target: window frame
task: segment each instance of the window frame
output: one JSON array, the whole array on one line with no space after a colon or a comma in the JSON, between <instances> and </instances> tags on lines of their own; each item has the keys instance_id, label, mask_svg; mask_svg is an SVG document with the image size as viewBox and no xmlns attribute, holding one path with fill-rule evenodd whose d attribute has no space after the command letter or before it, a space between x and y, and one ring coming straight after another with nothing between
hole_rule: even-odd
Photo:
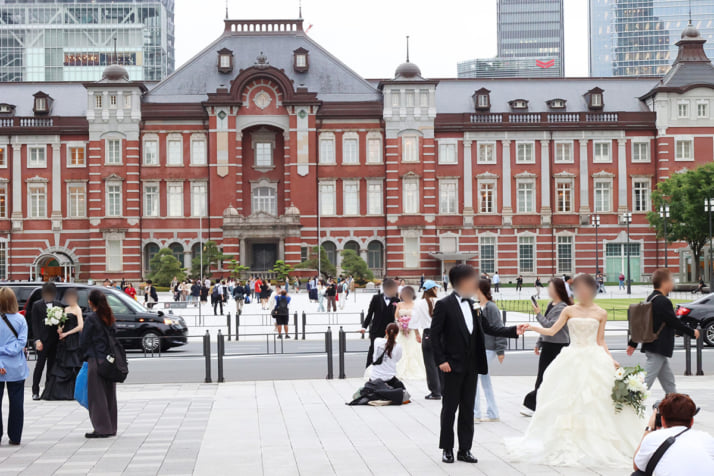
<instances>
[{"instance_id":1,"label":"window frame","mask_svg":"<svg viewBox=\"0 0 714 476\"><path fill-rule=\"evenodd\" d=\"M612 213L614 208L613 183L612 178L593 178L593 212L596 213ZM607 185L608 195L608 205L609 205L607 209L600 209L598 206L598 185L603 184Z\"/></svg>"},{"instance_id":2,"label":"window frame","mask_svg":"<svg viewBox=\"0 0 714 476\"><path fill-rule=\"evenodd\" d=\"M556 254L556 267L558 275L573 274L575 267L575 240L573 235L567 234L569 235L557 235L555 248ZM567 269L561 268L561 260L563 259L561 256L561 245L568 245L570 248L570 256L568 260L569 264ZM561 243L561 239L564 241L569 241L569 243Z\"/></svg>"},{"instance_id":3,"label":"window frame","mask_svg":"<svg viewBox=\"0 0 714 476\"><path fill-rule=\"evenodd\" d=\"M651 146L649 140L631 140L631 152L632 156L631 163L651 163L651 155L650 150ZM646 156L646 160L642 160L641 158L636 158L636 152L640 146L645 146Z\"/></svg>"},{"instance_id":4,"label":"window frame","mask_svg":"<svg viewBox=\"0 0 714 476\"><path fill-rule=\"evenodd\" d=\"M184 181L167 181L166 186L166 217L173 218L185 217L185 209L184 196L185 192L184 187ZM179 198L176 202L172 201L172 188L177 188L175 189L180 190L180 194ZM172 203L177 203L180 205L173 205L179 207L178 210L181 211L177 214L172 213Z\"/></svg>"},{"instance_id":5,"label":"window frame","mask_svg":"<svg viewBox=\"0 0 714 476\"><path fill-rule=\"evenodd\" d=\"M480 214L489 215L498 214L497 182L497 179L493 178L491 179L479 178L477 182L478 192L478 211ZM491 187L491 211L484 211L484 186L488 186Z\"/></svg>"},{"instance_id":6,"label":"window frame","mask_svg":"<svg viewBox=\"0 0 714 476\"><path fill-rule=\"evenodd\" d=\"M8 167L8 148L9 144L0 144L0 168L4 169Z\"/></svg>"},{"instance_id":7,"label":"window frame","mask_svg":"<svg viewBox=\"0 0 714 476\"><path fill-rule=\"evenodd\" d=\"M515 146L516 151L515 164L535 164L536 160L535 141L516 141L516 148ZM531 154L531 158L528 160L521 160L520 155L521 147L525 147L527 146L530 150Z\"/></svg>"},{"instance_id":8,"label":"window frame","mask_svg":"<svg viewBox=\"0 0 714 476\"><path fill-rule=\"evenodd\" d=\"M47 185L46 182L27 182L27 218L47 219L48 206ZM33 189L40 189L42 197L43 197L42 210L38 209L34 211L33 200ZM39 213L34 213L36 211Z\"/></svg>"},{"instance_id":9,"label":"window frame","mask_svg":"<svg viewBox=\"0 0 714 476\"><path fill-rule=\"evenodd\" d=\"M652 203L651 199L652 191L652 179L649 177L632 177L632 213L646 213L652 210ZM636 207L641 198L638 200L637 196L638 192L637 185L645 184L645 188L640 188L640 193L644 192L645 194L643 207Z\"/></svg>"},{"instance_id":10,"label":"window frame","mask_svg":"<svg viewBox=\"0 0 714 476\"><path fill-rule=\"evenodd\" d=\"M204 166L208 165L207 148L207 141L205 135L201 134L199 135L195 134L191 136L190 143L190 166ZM196 147L201 143L201 149L202 159L201 163L196 161Z\"/></svg>"},{"instance_id":11,"label":"window frame","mask_svg":"<svg viewBox=\"0 0 714 476\"><path fill-rule=\"evenodd\" d=\"M183 135L180 134L169 134L166 139L166 167L184 167ZM177 146L177 150L172 153L172 146ZM175 157L175 152L178 155Z\"/></svg>"},{"instance_id":12,"label":"window frame","mask_svg":"<svg viewBox=\"0 0 714 476\"><path fill-rule=\"evenodd\" d=\"M160 153L159 140L157 136L153 135L151 136L144 136L142 144L142 166L160 166ZM147 152L148 150L147 145L151 143L154 148L154 162L147 162Z\"/></svg>"},{"instance_id":13,"label":"window frame","mask_svg":"<svg viewBox=\"0 0 714 476\"><path fill-rule=\"evenodd\" d=\"M420 248L420 238L417 236L403 236L403 264L405 269L418 269L421 263ZM416 251L410 251L408 255L412 255L411 259L407 259L408 254L407 245L409 243L413 243L416 247Z\"/></svg>"},{"instance_id":14,"label":"window frame","mask_svg":"<svg viewBox=\"0 0 714 476\"><path fill-rule=\"evenodd\" d=\"M337 165L336 156L336 140L334 132L321 132L318 139L318 163L321 165ZM323 148L323 143L331 143L331 150L329 150L329 157L326 156L326 152Z\"/></svg>"},{"instance_id":15,"label":"window frame","mask_svg":"<svg viewBox=\"0 0 714 476\"><path fill-rule=\"evenodd\" d=\"M574 213L575 207L575 193L574 189L575 187L575 183L574 179L570 178L555 178L555 212L558 214L570 214ZM559 194L560 190L560 186L568 185L567 192L569 194L568 203L570 204L569 209L565 210L561 208L561 197Z\"/></svg>"},{"instance_id":16,"label":"window frame","mask_svg":"<svg viewBox=\"0 0 714 476\"><path fill-rule=\"evenodd\" d=\"M105 212L105 217L114 218L119 218L123 216L123 187L121 181L116 180L114 181L105 181L105 204L104 208ZM117 209L113 209L112 198L112 192L111 188L113 188L118 186L118 196Z\"/></svg>"},{"instance_id":17,"label":"window frame","mask_svg":"<svg viewBox=\"0 0 714 476\"><path fill-rule=\"evenodd\" d=\"M477 141L477 164L497 164L497 145L496 141ZM482 155L481 146L489 146L492 151L492 160L485 160Z\"/></svg>"},{"instance_id":18,"label":"window frame","mask_svg":"<svg viewBox=\"0 0 714 476\"><path fill-rule=\"evenodd\" d=\"M517 242L517 265L518 273L522 275L531 275L537 273L537 257L536 236L531 234L518 235ZM527 245L530 246L532 255L530 259L532 260L530 270L526 270L522 265L524 259L529 259L522 256L522 247ZM523 243L527 241L530 243Z\"/></svg>"},{"instance_id":19,"label":"window frame","mask_svg":"<svg viewBox=\"0 0 714 476\"><path fill-rule=\"evenodd\" d=\"M438 143L438 164L443 165L454 165L458 164L459 160L458 147L458 140L440 140ZM451 150L452 154L446 151Z\"/></svg>"},{"instance_id":20,"label":"window frame","mask_svg":"<svg viewBox=\"0 0 714 476\"><path fill-rule=\"evenodd\" d=\"M613 159L613 149L611 140L592 140L592 163L612 163ZM607 146L608 154L606 160L598 159L597 151L598 146Z\"/></svg>"},{"instance_id":21,"label":"window frame","mask_svg":"<svg viewBox=\"0 0 714 476\"><path fill-rule=\"evenodd\" d=\"M114 137L105 139L105 145L104 164L111 166L118 166L123 165L122 140L123 139ZM112 143L117 145L116 150L113 149ZM116 157L117 161L114 161L114 152L118 156Z\"/></svg>"},{"instance_id":22,"label":"window frame","mask_svg":"<svg viewBox=\"0 0 714 476\"><path fill-rule=\"evenodd\" d=\"M690 104L690 100L679 100L677 103L677 110L676 108L677 113L676 115L677 119L688 119L691 117Z\"/></svg>"},{"instance_id":23,"label":"window frame","mask_svg":"<svg viewBox=\"0 0 714 476\"><path fill-rule=\"evenodd\" d=\"M318 201L319 211L321 216L337 216L337 197L336 180L323 180L319 182L319 194ZM329 210L327 206L326 207L328 198L332 198L329 202Z\"/></svg>"},{"instance_id":24,"label":"window frame","mask_svg":"<svg viewBox=\"0 0 714 476\"><path fill-rule=\"evenodd\" d=\"M703 100L701 100L696 102L697 111L696 115L697 119L708 119L710 116L709 108L710 110L710 105L709 101ZM701 114L701 107L705 108L704 109L704 114Z\"/></svg>"},{"instance_id":25,"label":"window frame","mask_svg":"<svg viewBox=\"0 0 714 476\"><path fill-rule=\"evenodd\" d=\"M534 177L520 177L516 179L516 213L521 214L530 214L537 213L537 206L536 202L537 198L536 181ZM520 197L521 191L521 185L530 185L530 193L532 193L532 199L531 204L532 208L525 209L521 209L521 201ZM528 202L524 201L524 205Z\"/></svg>"},{"instance_id":26,"label":"window frame","mask_svg":"<svg viewBox=\"0 0 714 476\"><path fill-rule=\"evenodd\" d=\"M418 215L421 211L421 206L419 194L420 194L419 187L419 177L413 176L407 176L402 179L402 215ZM413 202L409 195L413 193ZM410 190L413 185L414 191Z\"/></svg>"},{"instance_id":27,"label":"window frame","mask_svg":"<svg viewBox=\"0 0 714 476\"><path fill-rule=\"evenodd\" d=\"M73 182L71 181L66 183L67 204L66 215L66 219L80 219L87 218L87 189L86 182ZM73 213L73 208L72 204L74 203L72 189L77 188L82 189L81 190L83 198L82 203L82 207L79 213Z\"/></svg>"},{"instance_id":28,"label":"window frame","mask_svg":"<svg viewBox=\"0 0 714 476\"><path fill-rule=\"evenodd\" d=\"M87 150L86 143L82 142L70 142L66 144L66 168L87 168ZM73 150L82 150L82 164L74 164L74 157Z\"/></svg>"},{"instance_id":29,"label":"window frame","mask_svg":"<svg viewBox=\"0 0 714 476\"><path fill-rule=\"evenodd\" d=\"M554 142L554 163L563 164L570 164L574 163L574 148L572 140L560 140ZM563 159L559 159L559 146L568 146L568 151L567 158Z\"/></svg>"},{"instance_id":30,"label":"window frame","mask_svg":"<svg viewBox=\"0 0 714 476\"><path fill-rule=\"evenodd\" d=\"M342 216L359 216L361 211L360 200L360 179L342 179ZM348 211L347 188L349 187L354 187L354 191L349 192L354 200L355 209Z\"/></svg>"},{"instance_id":31,"label":"window frame","mask_svg":"<svg viewBox=\"0 0 714 476\"><path fill-rule=\"evenodd\" d=\"M342 165L347 165L351 166L355 165L360 166L360 159L359 134L355 132L345 132L342 137L342 148L341 161ZM347 147L348 143L354 146L353 153L354 157L350 157L350 161L347 160Z\"/></svg>"},{"instance_id":32,"label":"window frame","mask_svg":"<svg viewBox=\"0 0 714 476\"><path fill-rule=\"evenodd\" d=\"M206 181L200 180L190 181L190 217L208 217L208 185ZM198 201L196 190L200 188L202 189L201 196ZM201 204L202 211L197 212L196 208Z\"/></svg>"},{"instance_id":33,"label":"window frame","mask_svg":"<svg viewBox=\"0 0 714 476\"><path fill-rule=\"evenodd\" d=\"M34 169L47 168L47 145L40 145L35 144L27 146L27 169ZM33 159L33 152L41 152L42 157L42 161L40 163Z\"/></svg>"},{"instance_id":34,"label":"window frame","mask_svg":"<svg viewBox=\"0 0 714 476\"><path fill-rule=\"evenodd\" d=\"M366 164L379 164L383 163L383 139L381 134L377 132L368 132L366 140ZM377 148L378 154L376 160L373 159L371 145L375 142L377 142Z\"/></svg>"},{"instance_id":35,"label":"window frame","mask_svg":"<svg viewBox=\"0 0 714 476\"><path fill-rule=\"evenodd\" d=\"M479 261L479 268L481 272L491 273L495 272L498 268L497 263L498 263L497 256L498 258L497 236L489 234L485 235L481 235L478 237ZM484 259L484 253L483 251L486 246L493 246L493 257ZM484 269L484 261L492 261L493 268ZM486 243L486 241L491 241L491 243Z\"/></svg>"},{"instance_id":36,"label":"window frame","mask_svg":"<svg viewBox=\"0 0 714 476\"><path fill-rule=\"evenodd\" d=\"M0 182L0 218L8 218L8 207L9 203L8 198L9 182Z\"/></svg>"},{"instance_id":37,"label":"window frame","mask_svg":"<svg viewBox=\"0 0 714 476\"><path fill-rule=\"evenodd\" d=\"M157 218L161 216L161 189L160 182L156 181L147 181L142 184L142 216L150 218ZM156 187L155 198L155 213L149 214L147 211L149 207L148 204L148 199L149 195L146 189L150 187Z\"/></svg>"},{"instance_id":38,"label":"window frame","mask_svg":"<svg viewBox=\"0 0 714 476\"><path fill-rule=\"evenodd\" d=\"M444 215L455 215L459 213L459 180L454 178L442 178L438 180L438 194L439 214ZM445 192L449 194L448 200L449 202L445 210L444 203L444 194ZM446 190L445 187L453 187L453 190Z\"/></svg>"},{"instance_id":39,"label":"window frame","mask_svg":"<svg viewBox=\"0 0 714 476\"><path fill-rule=\"evenodd\" d=\"M119 272L123 271L123 239L118 239L108 238L105 242L106 247L105 262L106 272ZM112 256L110 255L110 251L112 248L109 243L118 243L118 255L115 257L117 261L116 264L112 262ZM118 266L116 268L112 267L115 264Z\"/></svg>"},{"instance_id":40,"label":"window frame","mask_svg":"<svg viewBox=\"0 0 714 476\"><path fill-rule=\"evenodd\" d=\"M366 201L366 215L371 216L380 216L384 214L384 184L383 180L367 180ZM373 194L372 187L378 187L379 193L379 200L375 201ZM372 211L374 203L378 203L375 208L379 211L374 212Z\"/></svg>"},{"instance_id":41,"label":"window frame","mask_svg":"<svg viewBox=\"0 0 714 476\"><path fill-rule=\"evenodd\" d=\"M681 162L690 162L695 160L694 147L694 137L688 136L681 136L675 138L674 145L674 161ZM679 156L679 143L689 143L690 145L689 149L690 155L689 157L681 158Z\"/></svg>"},{"instance_id":42,"label":"window frame","mask_svg":"<svg viewBox=\"0 0 714 476\"><path fill-rule=\"evenodd\" d=\"M406 135L401 137L401 158L403 163L419 163L419 135ZM407 144L414 144L411 146L407 146ZM413 153L408 153L411 151Z\"/></svg>"}]
</instances>

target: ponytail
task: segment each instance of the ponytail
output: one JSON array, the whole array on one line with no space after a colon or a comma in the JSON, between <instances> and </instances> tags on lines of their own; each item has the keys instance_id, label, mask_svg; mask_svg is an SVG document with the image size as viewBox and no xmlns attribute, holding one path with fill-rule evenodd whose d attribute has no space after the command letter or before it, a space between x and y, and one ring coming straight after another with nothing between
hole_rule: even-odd
<instances>
[{"instance_id":1,"label":"ponytail","mask_svg":"<svg viewBox=\"0 0 714 476\"><path fill-rule=\"evenodd\" d=\"M391 323L386 327L387 342L385 346L385 352L391 359L392 355L392 351L396 343L396 338L399 332L399 328L396 323Z\"/></svg>"}]
</instances>

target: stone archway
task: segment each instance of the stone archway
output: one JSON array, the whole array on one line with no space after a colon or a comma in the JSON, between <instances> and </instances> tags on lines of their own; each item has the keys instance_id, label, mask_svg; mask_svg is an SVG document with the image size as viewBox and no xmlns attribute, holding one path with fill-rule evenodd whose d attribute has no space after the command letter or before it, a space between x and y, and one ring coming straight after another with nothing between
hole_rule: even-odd
<instances>
[{"instance_id":1,"label":"stone archway","mask_svg":"<svg viewBox=\"0 0 714 476\"><path fill-rule=\"evenodd\" d=\"M40 281L59 280L67 282L74 281L79 272L79 265L76 257L70 250L64 249L51 248L46 250L35 259L30 267L29 277L31 281Z\"/></svg>"}]
</instances>

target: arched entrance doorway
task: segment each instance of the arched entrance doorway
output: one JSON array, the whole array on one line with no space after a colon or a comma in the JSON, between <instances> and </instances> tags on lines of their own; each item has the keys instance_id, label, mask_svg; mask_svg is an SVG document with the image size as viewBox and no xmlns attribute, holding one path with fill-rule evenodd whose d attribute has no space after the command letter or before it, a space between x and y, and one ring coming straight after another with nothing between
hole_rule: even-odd
<instances>
[{"instance_id":1,"label":"arched entrance doorway","mask_svg":"<svg viewBox=\"0 0 714 476\"><path fill-rule=\"evenodd\" d=\"M75 265L72 259L68 255L58 252L56 253L47 253L39 256L30 267L30 281L42 281L59 280L67 282L72 281L75 276Z\"/></svg>"}]
</instances>

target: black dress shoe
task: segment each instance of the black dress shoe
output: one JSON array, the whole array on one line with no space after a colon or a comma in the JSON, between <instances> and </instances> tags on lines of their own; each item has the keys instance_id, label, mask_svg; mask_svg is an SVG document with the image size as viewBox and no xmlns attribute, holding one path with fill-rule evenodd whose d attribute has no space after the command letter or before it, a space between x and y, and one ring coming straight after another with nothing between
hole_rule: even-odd
<instances>
[{"instance_id":1,"label":"black dress shoe","mask_svg":"<svg viewBox=\"0 0 714 476\"><path fill-rule=\"evenodd\" d=\"M11 440L7 443L9 443L9 445L14 446L19 446L20 444L20 442L15 442Z\"/></svg>"},{"instance_id":2,"label":"black dress shoe","mask_svg":"<svg viewBox=\"0 0 714 476\"><path fill-rule=\"evenodd\" d=\"M107 434L101 434L94 432L90 432L92 433L85 433L85 438L91 439L104 438L108 438L112 436L113 435Z\"/></svg>"},{"instance_id":3,"label":"black dress shoe","mask_svg":"<svg viewBox=\"0 0 714 476\"><path fill-rule=\"evenodd\" d=\"M459 451L457 454L457 459L460 461L468 463L476 463L478 462L477 458L473 456L473 454L469 451Z\"/></svg>"},{"instance_id":4,"label":"black dress shoe","mask_svg":"<svg viewBox=\"0 0 714 476\"><path fill-rule=\"evenodd\" d=\"M32 396L32 400L36 401L40 400L40 398L39 394L33 394Z\"/></svg>"},{"instance_id":5,"label":"black dress shoe","mask_svg":"<svg viewBox=\"0 0 714 476\"><path fill-rule=\"evenodd\" d=\"M430 400L441 400L442 397L439 395L430 394L426 396L425 395L425 399Z\"/></svg>"},{"instance_id":6,"label":"black dress shoe","mask_svg":"<svg viewBox=\"0 0 714 476\"><path fill-rule=\"evenodd\" d=\"M454 459L453 450L443 450L442 458L442 462L452 464L450 463L454 463Z\"/></svg>"}]
</instances>

